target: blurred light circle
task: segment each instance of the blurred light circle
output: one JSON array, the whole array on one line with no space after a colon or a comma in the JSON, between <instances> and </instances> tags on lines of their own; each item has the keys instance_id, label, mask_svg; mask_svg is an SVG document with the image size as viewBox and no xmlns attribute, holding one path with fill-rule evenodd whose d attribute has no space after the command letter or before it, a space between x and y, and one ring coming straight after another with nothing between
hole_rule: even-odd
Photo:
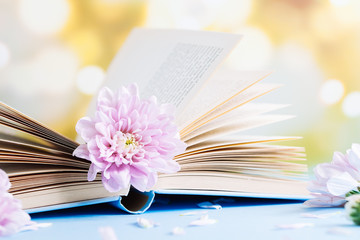
<instances>
[{"instance_id":1,"label":"blurred light circle","mask_svg":"<svg viewBox=\"0 0 360 240\"><path fill-rule=\"evenodd\" d=\"M74 80L77 68L78 68L78 60L77 55L68 48L64 46L51 46L41 51L34 60L34 80L39 86L43 91L45 91L58 94L65 93L74 86Z\"/></svg>"},{"instance_id":2,"label":"blurred light circle","mask_svg":"<svg viewBox=\"0 0 360 240\"><path fill-rule=\"evenodd\" d=\"M357 92L353 92L347 95L344 100L342 105L342 109L345 115L349 117L356 117L360 116L360 92L356 91Z\"/></svg>"},{"instance_id":3,"label":"blurred light circle","mask_svg":"<svg viewBox=\"0 0 360 240\"><path fill-rule=\"evenodd\" d=\"M333 6L338 7L345 6L349 4L351 2L348 0L330 0L330 2Z\"/></svg>"},{"instance_id":4,"label":"blurred light circle","mask_svg":"<svg viewBox=\"0 0 360 240\"><path fill-rule=\"evenodd\" d=\"M70 8L67 0L20 0L19 5L19 14L22 21L25 26L30 30L36 33L41 34L52 34L56 33L61 30L64 26L69 16Z\"/></svg>"},{"instance_id":5,"label":"blurred light circle","mask_svg":"<svg viewBox=\"0 0 360 240\"><path fill-rule=\"evenodd\" d=\"M241 70L257 70L266 68L268 66L273 53L272 45L269 39L264 32L256 28L247 27L237 32L244 35L238 46L235 48L227 59L225 65L231 68Z\"/></svg>"},{"instance_id":6,"label":"blurred light circle","mask_svg":"<svg viewBox=\"0 0 360 240\"><path fill-rule=\"evenodd\" d=\"M0 42L0 69L4 67L8 64L10 57L10 52L7 46L4 44Z\"/></svg>"},{"instance_id":7,"label":"blurred light circle","mask_svg":"<svg viewBox=\"0 0 360 240\"><path fill-rule=\"evenodd\" d=\"M216 18L213 23L216 28L223 29L233 29L244 24L251 12L252 4L252 0L225 0L227 1L222 1L222 5L214 6L217 11L217 13ZM210 2L215 1L213 0L208 0L208 2ZM214 0L216 1L214 2L219 2L218 0Z\"/></svg>"},{"instance_id":8,"label":"blurred light circle","mask_svg":"<svg viewBox=\"0 0 360 240\"><path fill-rule=\"evenodd\" d=\"M189 16L185 16L187 17L184 17L177 19L175 23L177 27L181 28L197 30L200 30L203 26L202 27L198 19L194 17Z\"/></svg>"},{"instance_id":9,"label":"blurred light circle","mask_svg":"<svg viewBox=\"0 0 360 240\"><path fill-rule=\"evenodd\" d=\"M328 105L334 104L338 102L343 96L344 92L344 87L342 83L338 80L334 79L331 79L322 84L320 91L320 98L322 102Z\"/></svg>"},{"instance_id":10,"label":"blurred light circle","mask_svg":"<svg viewBox=\"0 0 360 240\"><path fill-rule=\"evenodd\" d=\"M86 94L91 95L95 93L101 85L105 77L105 72L100 67L96 66L88 66L79 70L76 81L78 89L83 93Z\"/></svg>"},{"instance_id":11,"label":"blurred light circle","mask_svg":"<svg viewBox=\"0 0 360 240\"><path fill-rule=\"evenodd\" d=\"M227 1L211 0L203 0L199 1L187 0L173 0L171 1L158 1L158 4L162 5L166 4L167 8L166 13L169 12L168 17L175 23L175 27L181 28L194 29L201 29L207 27L213 23L218 13L220 7Z\"/></svg>"}]
</instances>

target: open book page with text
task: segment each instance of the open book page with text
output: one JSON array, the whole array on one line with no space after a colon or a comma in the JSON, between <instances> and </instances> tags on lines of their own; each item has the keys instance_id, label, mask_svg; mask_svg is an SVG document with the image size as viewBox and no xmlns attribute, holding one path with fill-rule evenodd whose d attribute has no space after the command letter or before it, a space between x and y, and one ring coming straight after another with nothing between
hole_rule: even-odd
<instances>
[{"instance_id":1,"label":"open book page with text","mask_svg":"<svg viewBox=\"0 0 360 240\"><path fill-rule=\"evenodd\" d=\"M240 35L224 33L204 31L180 30L152 29L136 28L130 34L108 69L105 85L110 88L116 89L122 86L126 86L132 83L138 83L141 98L147 98L153 95L156 96L161 103L169 103L174 104L179 112L184 108L224 60L241 39ZM90 105L90 113L94 112L95 102Z\"/></svg>"}]
</instances>

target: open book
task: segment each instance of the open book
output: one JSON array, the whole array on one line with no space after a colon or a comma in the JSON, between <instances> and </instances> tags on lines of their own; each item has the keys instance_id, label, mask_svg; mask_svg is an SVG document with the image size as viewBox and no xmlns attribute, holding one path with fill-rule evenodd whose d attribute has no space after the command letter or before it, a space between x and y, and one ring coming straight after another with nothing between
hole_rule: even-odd
<instances>
[{"instance_id":1,"label":"open book","mask_svg":"<svg viewBox=\"0 0 360 240\"><path fill-rule=\"evenodd\" d=\"M241 133L245 130L288 119L288 116L267 113L285 106L281 105L253 103L251 101L273 90L279 86L258 83L269 74L265 72L229 72L218 69L221 63L240 40L242 36L224 33L178 30L165 30L135 29L130 35L108 69L107 79L105 85L114 89L136 82L140 89L140 95L143 99L155 94L160 102L173 104L177 107L176 114L176 122L180 131L180 136L188 146L184 153L175 157L182 169L176 174L160 174L157 183L152 192L140 193L131 188L117 193L106 192L99 177L93 182L87 182L87 174L90 164L87 160L76 158L72 154L78 143L55 132L38 122L0 102L0 168L8 173L12 186L10 192L23 203L23 207L31 212L103 202L109 202L133 212L143 211L150 205L155 193L178 194L201 194L300 199L307 198L305 175L307 170L303 148L299 147L279 146L271 143L280 141L297 139L296 137L266 136L247 136ZM94 102L89 106L89 115L94 111Z\"/></svg>"}]
</instances>

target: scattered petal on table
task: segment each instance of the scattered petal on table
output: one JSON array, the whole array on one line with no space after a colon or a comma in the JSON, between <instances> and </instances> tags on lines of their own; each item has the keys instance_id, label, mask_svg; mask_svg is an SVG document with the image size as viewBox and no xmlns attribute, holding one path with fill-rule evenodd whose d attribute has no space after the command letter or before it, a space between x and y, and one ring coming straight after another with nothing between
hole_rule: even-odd
<instances>
[{"instance_id":1,"label":"scattered petal on table","mask_svg":"<svg viewBox=\"0 0 360 240\"><path fill-rule=\"evenodd\" d=\"M340 227L332 227L334 228L330 228L327 232L329 234L344 235L349 235L353 232L348 229Z\"/></svg>"},{"instance_id":2,"label":"scattered petal on table","mask_svg":"<svg viewBox=\"0 0 360 240\"><path fill-rule=\"evenodd\" d=\"M203 202L196 205L200 206L198 207L209 209L216 209L218 210L222 208L222 206L218 204L214 204L210 202Z\"/></svg>"},{"instance_id":3,"label":"scattered petal on table","mask_svg":"<svg viewBox=\"0 0 360 240\"><path fill-rule=\"evenodd\" d=\"M172 229L172 234L175 235L184 235L185 234L185 230L183 228L179 227L176 227Z\"/></svg>"},{"instance_id":4,"label":"scattered petal on table","mask_svg":"<svg viewBox=\"0 0 360 240\"><path fill-rule=\"evenodd\" d=\"M276 225L276 228L281 229L298 229L306 227L312 227L315 225L312 223L296 223L292 224L282 224Z\"/></svg>"},{"instance_id":5,"label":"scattered petal on table","mask_svg":"<svg viewBox=\"0 0 360 240\"><path fill-rule=\"evenodd\" d=\"M189 211L191 212L186 212L179 215L182 216L192 216L197 215L206 214L209 212L207 211Z\"/></svg>"},{"instance_id":6,"label":"scattered petal on table","mask_svg":"<svg viewBox=\"0 0 360 240\"><path fill-rule=\"evenodd\" d=\"M108 226L106 227L100 227L98 230L101 236L101 239L104 240L117 240L117 237L113 228Z\"/></svg>"},{"instance_id":7,"label":"scattered petal on table","mask_svg":"<svg viewBox=\"0 0 360 240\"><path fill-rule=\"evenodd\" d=\"M323 214L318 214L306 213L302 213L301 216L307 218L315 218L324 219L328 218L342 214L341 210L336 212Z\"/></svg>"},{"instance_id":8,"label":"scattered petal on table","mask_svg":"<svg viewBox=\"0 0 360 240\"><path fill-rule=\"evenodd\" d=\"M202 216L197 220L193 221L188 225L193 226L201 226L210 225L215 223L218 221L215 219L210 219L208 215L204 215Z\"/></svg>"},{"instance_id":9,"label":"scattered petal on table","mask_svg":"<svg viewBox=\"0 0 360 240\"><path fill-rule=\"evenodd\" d=\"M24 226L19 230L21 231L25 231L38 230L40 228L44 228L52 226L52 223L40 223L32 222L29 224Z\"/></svg>"},{"instance_id":10,"label":"scattered petal on table","mask_svg":"<svg viewBox=\"0 0 360 240\"><path fill-rule=\"evenodd\" d=\"M137 219L137 223L139 227L144 228L152 228L159 225L159 224L156 223L151 220L144 218L138 217Z\"/></svg>"}]
</instances>

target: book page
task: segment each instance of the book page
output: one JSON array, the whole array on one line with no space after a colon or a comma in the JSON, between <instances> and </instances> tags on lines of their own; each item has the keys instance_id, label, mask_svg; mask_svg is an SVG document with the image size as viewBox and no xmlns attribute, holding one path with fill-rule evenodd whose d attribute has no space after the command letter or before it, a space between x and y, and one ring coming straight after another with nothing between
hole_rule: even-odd
<instances>
[{"instance_id":1,"label":"book page","mask_svg":"<svg viewBox=\"0 0 360 240\"><path fill-rule=\"evenodd\" d=\"M241 121L245 118L251 117L272 111L288 106L289 105L271 104L260 104L248 103L237 108L199 127L195 129L187 134L182 136L181 139L184 141L188 141L188 140L206 132L208 132L214 129Z\"/></svg>"},{"instance_id":2,"label":"book page","mask_svg":"<svg viewBox=\"0 0 360 240\"><path fill-rule=\"evenodd\" d=\"M212 111L234 98L236 98L249 88L269 75L268 72L255 71L243 72L221 69L216 71L207 84L205 84L186 107L183 111L181 111L177 117L176 122L181 130L190 125L198 119L208 114Z\"/></svg>"},{"instance_id":3,"label":"book page","mask_svg":"<svg viewBox=\"0 0 360 240\"><path fill-rule=\"evenodd\" d=\"M133 30L112 62L108 70L105 86L114 90L122 86L126 86L132 83L138 83L141 98L146 98L155 95L161 103L171 103L176 106L179 113L204 83L241 39L241 35L205 31L150 29L137 28ZM95 100L90 106L89 113L95 112Z\"/></svg>"},{"instance_id":4,"label":"book page","mask_svg":"<svg viewBox=\"0 0 360 240\"><path fill-rule=\"evenodd\" d=\"M278 197L283 195L287 196L291 195L298 196L305 196L309 194L306 188L308 182L304 181L300 181L284 179L278 179L254 176L242 175L231 173L209 171L207 172L196 171L179 174L166 174L159 176L159 179L154 189L159 191L164 190L187 190L189 195L193 189L196 194L196 191L208 190L212 191L233 192L233 193L238 192L248 193L248 197L252 195L251 193L260 193L265 195L267 194Z\"/></svg>"},{"instance_id":5,"label":"book page","mask_svg":"<svg viewBox=\"0 0 360 240\"><path fill-rule=\"evenodd\" d=\"M184 128L181 128L180 133L181 138L186 135L205 124L206 124L224 115L229 113L239 107L244 105L265 94L279 87L278 85L262 84L257 84L247 88L240 93L242 94L237 94L209 112L203 115L190 124Z\"/></svg>"},{"instance_id":6,"label":"book page","mask_svg":"<svg viewBox=\"0 0 360 240\"><path fill-rule=\"evenodd\" d=\"M186 144L190 147L194 145L207 140L216 139L225 135L235 134L241 131L247 130L253 128L262 126L281 121L294 117L289 115L258 115L260 116L246 117L237 122L229 123L229 124L217 127L198 135L197 136L186 141Z\"/></svg>"}]
</instances>

